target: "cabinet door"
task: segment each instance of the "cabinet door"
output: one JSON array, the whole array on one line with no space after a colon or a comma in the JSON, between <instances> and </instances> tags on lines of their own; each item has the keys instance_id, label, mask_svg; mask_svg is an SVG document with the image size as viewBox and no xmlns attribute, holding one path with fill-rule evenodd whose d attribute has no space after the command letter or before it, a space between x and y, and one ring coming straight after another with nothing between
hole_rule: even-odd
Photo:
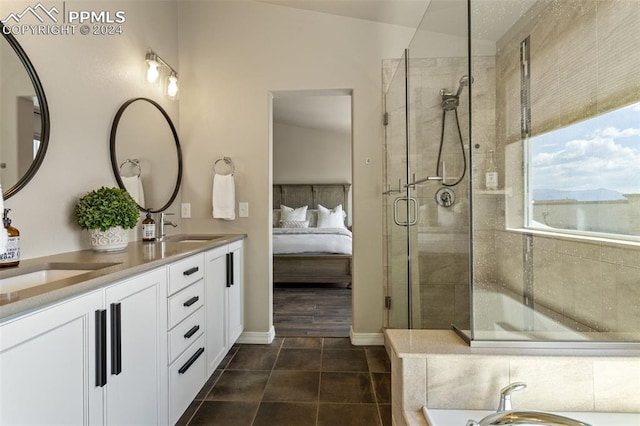
<instances>
[{"instance_id":1,"label":"cabinet door","mask_svg":"<svg viewBox=\"0 0 640 426\"><path fill-rule=\"evenodd\" d=\"M6 425L15 424L41 425L46 424L100 424L103 420L103 388L96 385L96 312L102 312L103 294L100 290L23 316L0 326L0 424Z\"/></svg>"},{"instance_id":2,"label":"cabinet door","mask_svg":"<svg viewBox=\"0 0 640 426\"><path fill-rule=\"evenodd\" d=\"M108 345L110 357L108 365L108 375L106 388L106 423L114 425L130 424L141 425L167 424L167 387L166 382L167 372L166 313L167 277L166 268L162 268L118 283L106 289L106 306L109 320Z\"/></svg>"},{"instance_id":3,"label":"cabinet door","mask_svg":"<svg viewBox=\"0 0 640 426\"><path fill-rule=\"evenodd\" d=\"M228 338L227 343L229 346L233 345L240 336L243 330L244 322L243 279L243 253L242 240L229 245L230 264L229 267L232 274L232 278L231 285L227 288L228 292L227 300L228 306Z\"/></svg>"},{"instance_id":4,"label":"cabinet door","mask_svg":"<svg viewBox=\"0 0 640 426\"><path fill-rule=\"evenodd\" d=\"M205 256L205 302L206 324L206 350L207 378L213 373L228 351L226 335L226 316L225 305L227 274L227 246L208 251Z\"/></svg>"}]
</instances>

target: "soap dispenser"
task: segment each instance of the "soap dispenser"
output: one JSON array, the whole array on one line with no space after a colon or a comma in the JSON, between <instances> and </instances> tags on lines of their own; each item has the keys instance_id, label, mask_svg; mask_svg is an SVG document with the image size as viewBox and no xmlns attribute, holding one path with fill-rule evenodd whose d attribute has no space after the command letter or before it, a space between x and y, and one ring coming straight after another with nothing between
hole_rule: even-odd
<instances>
[{"instance_id":1,"label":"soap dispenser","mask_svg":"<svg viewBox=\"0 0 640 426\"><path fill-rule=\"evenodd\" d=\"M7 247L6 252L0 255L0 267L10 267L19 265L20 251L20 234L17 228L11 226L11 220L7 217L10 210L5 208L3 216L3 223L8 235Z\"/></svg>"},{"instance_id":2,"label":"soap dispenser","mask_svg":"<svg viewBox=\"0 0 640 426\"><path fill-rule=\"evenodd\" d=\"M156 237L156 229L155 220L151 217L151 213L147 210L146 217L142 222L142 241L148 242L155 241Z\"/></svg>"}]
</instances>

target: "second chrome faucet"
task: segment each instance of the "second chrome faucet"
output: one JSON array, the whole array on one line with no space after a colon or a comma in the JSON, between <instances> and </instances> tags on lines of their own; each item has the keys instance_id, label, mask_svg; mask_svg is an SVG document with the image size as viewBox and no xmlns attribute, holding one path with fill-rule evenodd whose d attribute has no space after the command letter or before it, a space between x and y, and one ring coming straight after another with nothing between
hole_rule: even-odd
<instances>
[{"instance_id":1,"label":"second chrome faucet","mask_svg":"<svg viewBox=\"0 0 640 426\"><path fill-rule=\"evenodd\" d=\"M168 225L174 227L174 228L178 226L177 224L171 221L168 221L166 217L170 215L173 215L173 213L160 212L159 227L157 241L161 241L166 237L166 233L165 226Z\"/></svg>"}]
</instances>

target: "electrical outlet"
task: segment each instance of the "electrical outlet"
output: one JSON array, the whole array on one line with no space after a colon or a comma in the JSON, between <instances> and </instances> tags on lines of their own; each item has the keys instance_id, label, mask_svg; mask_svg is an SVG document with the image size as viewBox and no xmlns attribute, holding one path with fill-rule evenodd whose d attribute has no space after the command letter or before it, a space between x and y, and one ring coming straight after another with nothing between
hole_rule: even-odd
<instances>
[{"instance_id":1,"label":"electrical outlet","mask_svg":"<svg viewBox=\"0 0 640 426\"><path fill-rule=\"evenodd\" d=\"M181 218L191 218L191 204L189 203L182 203L181 206Z\"/></svg>"},{"instance_id":2,"label":"electrical outlet","mask_svg":"<svg viewBox=\"0 0 640 426\"><path fill-rule=\"evenodd\" d=\"M249 206L248 202L240 202L239 205L239 217L245 217L245 218L249 216Z\"/></svg>"}]
</instances>

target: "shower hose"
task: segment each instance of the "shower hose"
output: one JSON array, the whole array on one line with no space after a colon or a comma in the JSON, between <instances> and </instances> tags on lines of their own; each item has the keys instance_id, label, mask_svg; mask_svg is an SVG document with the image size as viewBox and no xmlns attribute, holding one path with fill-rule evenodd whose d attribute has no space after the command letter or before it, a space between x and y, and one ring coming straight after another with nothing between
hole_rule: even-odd
<instances>
[{"instance_id":1,"label":"shower hose","mask_svg":"<svg viewBox=\"0 0 640 426\"><path fill-rule=\"evenodd\" d=\"M442 181L442 185L449 187L455 186L460 183L463 179L466 173L467 167L466 155L465 153L463 140L460 128L459 120L457 110L457 108L453 108L453 112L455 113L455 120L458 133L459 139L463 162L463 170L462 174L459 178L455 183L444 183L444 175ZM445 127L447 111L446 109L443 109L440 144L439 149L437 161L437 167L436 174L441 177L441 160L444 142Z\"/></svg>"}]
</instances>

